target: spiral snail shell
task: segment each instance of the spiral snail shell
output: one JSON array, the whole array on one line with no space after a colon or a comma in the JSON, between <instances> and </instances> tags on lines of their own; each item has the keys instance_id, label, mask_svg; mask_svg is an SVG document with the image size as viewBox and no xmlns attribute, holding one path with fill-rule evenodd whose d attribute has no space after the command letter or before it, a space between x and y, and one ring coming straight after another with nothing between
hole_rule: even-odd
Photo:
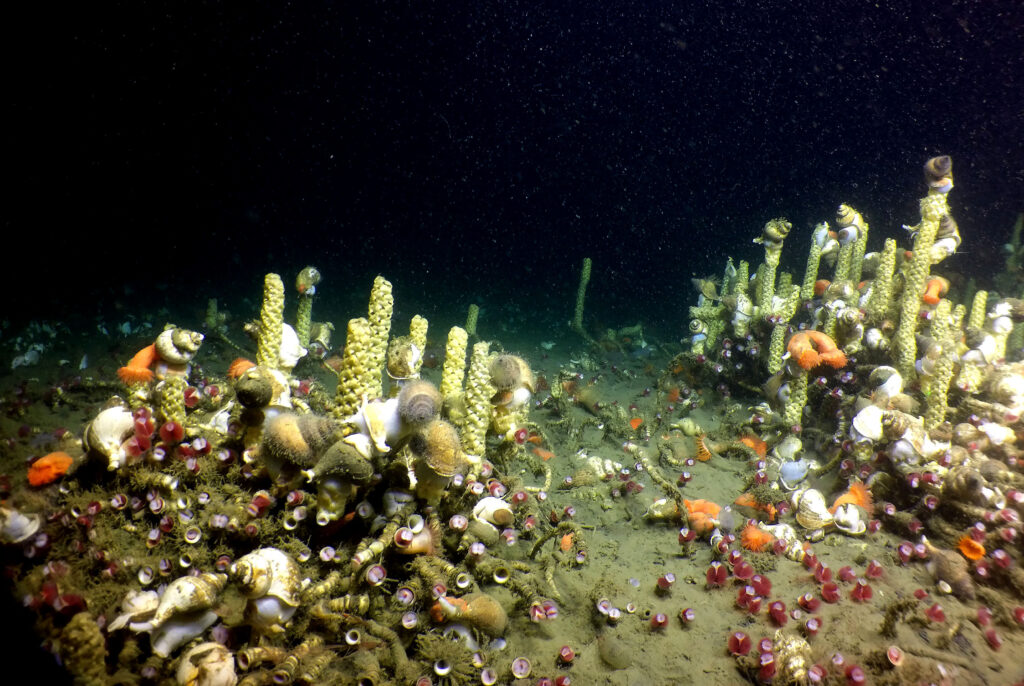
<instances>
[{"instance_id":1,"label":"spiral snail shell","mask_svg":"<svg viewBox=\"0 0 1024 686\"><path fill-rule=\"evenodd\" d=\"M924 171L926 182L931 189L944 193L948 192L953 187L952 168L952 162L951 157L947 155L933 157L928 160L924 166Z\"/></svg>"},{"instance_id":2,"label":"spiral snail shell","mask_svg":"<svg viewBox=\"0 0 1024 686\"><path fill-rule=\"evenodd\" d=\"M185 329L174 328L165 330L157 337L155 344L157 352L161 359L171 365L184 365L191 361L195 354L199 349L204 339L203 334Z\"/></svg>"},{"instance_id":3,"label":"spiral snail shell","mask_svg":"<svg viewBox=\"0 0 1024 686\"><path fill-rule=\"evenodd\" d=\"M259 629L269 629L280 626L290 620L299 604L298 594L302 586L298 565L289 555L275 548L269 547L259 549L242 557L231 566L230 573L233 580L239 584L241 592L250 600L246 612L247 619Z\"/></svg>"},{"instance_id":4,"label":"spiral snail shell","mask_svg":"<svg viewBox=\"0 0 1024 686\"><path fill-rule=\"evenodd\" d=\"M162 594L153 616L146 624L146 630L159 627L168 621L174 615L192 613L212 607L227 580L226 574L204 573L197 576L187 576L179 578L169 584ZM140 630L133 626L133 630Z\"/></svg>"}]
</instances>

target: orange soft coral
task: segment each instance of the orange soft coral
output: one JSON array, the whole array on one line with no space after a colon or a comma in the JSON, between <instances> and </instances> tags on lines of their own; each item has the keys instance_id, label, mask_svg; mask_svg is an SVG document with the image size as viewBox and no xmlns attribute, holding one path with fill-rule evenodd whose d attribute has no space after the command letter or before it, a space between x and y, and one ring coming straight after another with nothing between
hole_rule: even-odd
<instances>
[{"instance_id":1,"label":"orange soft coral","mask_svg":"<svg viewBox=\"0 0 1024 686\"><path fill-rule=\"evenodd\" d=\"M43 486L52 483L65 474L73 462L73 458L65 452L57 451L41 457L32 463L28 471L28 481L33 486Z\"/></svg>"},{"instance_id":2,"label":"orange soft coral","mask_svg":"<svg viewBox=\"0 0 1024 686\"><path fill-rule=\"evenodd\" d=\"M245 358L239 357L232 361L229 366L227 373L227 376L231 379L238 379L248 370L256 366L253 362Z\"/></svg>"},{"instance_id":3,"label":"orange soft coral","mask_svg":"<svg viewBox=\"0 0 1024 686\"><path fill-rule=\"evenodd\" d=\"M837 498L829 510L833 515L839 507L844 504L851 503L862 508L867 512L871 512L872 506L872 497L870 492L862 482L856 482L851 483L847 491Z\"/></svg>"},{"instance_id":4,"label":"orange soft coral","mask_svg":"<svg viewBox=\"0 0 1024 686\"><path fill-rule=\"evenodd\" d=\"M719 525L718 517L721 510L720 506L711 501L698 499L699 500L685 500L683 501L688 513L689 527L699 535L703 535L711 532Z\"/></svg>"},{"instance_id":5,"label":"orange soft coral","mask_svg":"<svg viewBox=\"0 0 1024 686\"><path fill-rule=\"evenodd\" d=\"M158 359L158 354L154 343L142 349L124 366L117 370L118 377L126 384L139 384L151 382L155 374L150 368Z\"/></svg>"},{"instance_id":6,"label":"orange soft coral","mask_svg":"<svg viewBox=\"0 0 1024 686\"><path fill-rule=\"evenodd\" d=\"M758 512L762 512L766 515L769 522L774 522L777 516L777 509L772 503L764 503L757 501L751 492L747 492L742 494L734 501L734 505L747 508Z\"/></svg>"},{"instance_id":7,"label":"orange soft coral","mask_svg":"<svg viewBox=\"0 0 1024 686\"><path fill-rule=\"evenodd\" d=\"M979 560L985 556L986 550L982 544L965 535L958 541L958 549L968 560Z\"/></svg>"},{"instance_id":8,"label":"orange soft coral","mask_svg":"<svg viewBox=\"0 0 1024 686\"><path fill-rule=\"evenodd\" d=\"M740 438L740 442L750 448L757 454L759 458L764 459L767 452L767 444L757 436L753 434L748 434Z\"/></svg>"},{"instance_id":9,"label":"orange soft coral","mask_svg":"<svg viewBox=\"0 0 1024 686\"><path fill-rule=\"evenodd\" d=\"M799 332L792 336L787 346L787 350L792 357L803 369L808 370L812 369L820 364L826 364L837 369L845 366L847 362L845 354L838 348L834 340L823 332L812 330L807 330Z\"/></svg>"},{"instance_id":10,"label":"orange soft coral","mask_svg":"<svg viewBox=\"0 0 1024 686\"><path fill-rule=\"evenodd\" d=\"M740 536L742 545L745 549L757 552L763 552L774 543L775 537L753 524L748 523L742 531Z\"/></svg>"}]
</instances>

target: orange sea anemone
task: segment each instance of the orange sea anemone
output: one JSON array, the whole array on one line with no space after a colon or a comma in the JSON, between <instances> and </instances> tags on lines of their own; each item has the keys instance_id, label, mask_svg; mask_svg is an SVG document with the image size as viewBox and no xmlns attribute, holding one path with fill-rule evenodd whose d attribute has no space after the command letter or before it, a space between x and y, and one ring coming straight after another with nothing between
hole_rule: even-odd
<instances>
[{"instance_id":1,"label":"orange sea anemone","mask_svg":"<svg viewBox=\"0 0 1024 686\"><path fill-rule=\"evenodd\" d=\"M939 276L934 276L928 280L925 291L922 297L923 302L932 305L937 305L942 297L949 291L950 282L946 279Z\"/></svg>"},{"instance_id":2,"label":"orange sea anemone","mask_svg":"<svg viewBox=\"0 0 1024 686\"><path fill-rule=\"evenodd\" d=\"M643 423L643 419L639 417L634 417L629 420L630 427L634 430L638 429Z\"/></svg>"},{"instance_id":3,"label":"orange sea anemone","mask_svg":"<svg viewBox=\"0 0 1024 686\"><path fill-rule=\"evenodd\" d=\"M683 503L687 510L688 514L692 515L698 513L704 513L717 518L722 508L717 504L711 501L703 499L691 500L684 499Z\"/></svg>"},{"instance_id":4,"label":"orange sea anemone","mask_svg":"<svg viewBox=\"0 0 1024 686\"><path fill-rule=\"evenodd\" d=\"M561 551L566 552L572 548L574 539L574 534L570 532L563 535L560 539L559 548L560 546Z\"/></svg>"},{"instance_id":5,"label":"orange sea anemone","mask_svg":"<svg viewBox=\"0 0 1024 686\"><path fill-rule=\"evenodd\" d=\"M748 434L740 438L740 442L753 450L761 459L765 458L767 450L767 444L754 434Z\"/></svg>"},{"instance_id":6,"label":"orange sea anemone","mask_svg":"<svg viewBox=\"0 0 1024 686\"><path fill-rule=\"evenodd\" d=\"M28 469L28 481L33 486L42 486L52 483L65 474L73 462L73 458L65 452L57 451L44 456L33 462Z\"/></svg>"},{"instance_id":7,"label":"orange sea anemone","mask_svg":"<svg viewBox=\"0 0 1024 686\"><path fill-rule=\"evenodd\" d=\"M808 370L812 369L820 364L826 364L837 369L845 366L847 362L845 354L838 348L834 340L824 332L813 330L805 330L797 333L791 337L786 349L801 368Z\"/></svg>"},{"instance_id":8,"label":"orange sea anemone","mask_svg":"<svg viewBox=\"0 0 1024 686\"><path fill-rule=\"evenodd\" d=\"M749 550L757 552L762 552L774 543L775 537L753 524L748 523L741 532L741 542L743 547Z\"/></svg>"},{"instance_id":9,"label":"orange sea anemone","mask_svg":"<svg viewBox=\"0 0 1024 686\"><path fill-rule=\"evenodd\" d=\"M829 280L824 279L820 279L814 282L813 288L813 292L815 296L820 297L823 295L831 283Z\"/></svg>"},{"instance_id":10,"label":"orange sea anemone","mask_svg":"<svg viewBox=\"0 0 1024 686\"><path fill-rule=\"evenodd\" d=\"M669 403L674 403L678 402L681 396L681 392L679 386L674 386L668 390L667 399Z\"/></svg>"},{"instance_id":11,"label":"orange sea anemone","mask_svg":"<svg viewBox=\"0 0 1024 686\"><path fill-rule=\"evenodd\" d=\"M980 543L976 541L969 536L965 535L958 541L958 548L963 555L968 559L974 561L978 560L984 557L986 552L985 547Z\"/></svg>"},{"instance_id":12,"label":"orange sea anemone","mask_svg":"<svg viewBox=\"0 0 1024 686\"><path fill-rule=\"evenodd\" d=\"M833 515L840 506L847 503L851 503L862 508L867 512L871 512L872 506L872 497L870 492L863 483L855 481L851 483L847 491L837 498L829 510Z\"/></svg>"},{"instance_id":13,"label":"orange sea anemone","mask_svg":"<svg viewBox=\"0 0 1024 686\"><path fill-rule=\"evenodd\" d=\"M138 384L151 382L155 374L150 368L158 359L158 354L154 343L142 349L131 358L127 365L117 369L117 375L124 384Z\"/></svg>"},{"instance_id":14,"label":"orange sea anemone","mask_svg":"<svg viewBox=\"0 0 1024 686\"><path fill-rule=\"evenodd\" d=\"M256 365L251 361L245 358L239 357L230 363L227 373L227 376L231 379L237 379L247 371Z\"/></svg>"}]
</instances>

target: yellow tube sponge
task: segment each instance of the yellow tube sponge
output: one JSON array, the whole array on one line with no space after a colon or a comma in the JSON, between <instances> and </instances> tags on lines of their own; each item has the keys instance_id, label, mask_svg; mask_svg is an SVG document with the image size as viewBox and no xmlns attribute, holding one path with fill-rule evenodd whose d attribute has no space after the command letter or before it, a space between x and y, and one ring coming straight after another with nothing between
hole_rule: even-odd
<instances>
[{"instance_id":1,"label":"yellow tube sponge","mask_svg":"<svg viewBox=\"0 0 1024 686\"><path fill-rule=\"evenodd\" d=\"M486 447L486 434L491 421L492 407L490 399L496 391L490 381L489 362L489 343L480 341L473 346L469 367L465 396L466 406L466 415L461 434L463 449L468 460L472 463L478 462L483 457Z\"/></svg>"},{"instance_id":2,"label":"yellow tube sponge","mask_svg":"<svg viewBox=\"0 0 1024 686\"><path fill-rule=\"evenodd\" d=\"M465 330L469 336L477 336L477 329L479 314L479 306L475 304L470 304L468 308L467 317L465 325Z\"/></svg>"},{"instance_id":3,"label":"yellow tube sponge","mask_svg":"<svg viewBox=\"0 0 1024 686\"><path fill-rule=\"evenodd\" d=\"M783 356L786 351L786 333L787 325L783 324L777 324L772 329L769 347L769 353L767 363L769 373L774 375L782 369L783 361Z\"/></svg>"},{"instance_id":4,"label":"yellow tube sponge","mask_svg":"<svg viewBox=\"0 0 1024 686\"><path fill-rule=\"evenodd\" d=\"M410 337L414 345L416 345L420 353L414 365L414 374L418 375L422 366L424 352L427 346L428 320L420 315L415 315L412 319L410 325Z\"/></svg>"},{"instance_id":5,"label":"yellow tube sponge","mask_svg":"<svg viewBox=\"0 0 1024 686\"><path fill-rule=\"evenodd\" d=\"M926 174L930 187L928 195L920 200L921 222L915 227L917 234L910 263L904 269L905 283L900 305L900 321L893 340L897 368L905 378L913 378L916 353L916 343L915 338L924 288L931 266L931 249L942 217L948 213L946 192L953 186L950 176L948 186L935 186L928 168L931 162L926 167Z\"/></svg>"},{"instance_id":6,"label":"yellow tube sponge","mask_svg":"<svg viewBox=\"0 0 1024 686\"><path fill-rule=\"evenodd\" d=\"M814 296L814 285L817 279L822 251L822 247L816 238L822 231L827 232L828 228L827 223L823 222L816 226L806 264L804 277L800 291L800 298L805 301L811 300Z\"/></svg>"},{"instance_id":7,"label":"yellow tube sponge","mask_svg":"<svg viewBox=\"0 0 1024 686\"><path fill-rule=\"evenodd\" d=\"M109 683L105 662L107 656L106 643L103 633L93 616L86 611L74 615L61 632L59 646L64 665L72 677L76 686L103 686Z\"/></svg>"},{"instance_id":8,"label":"yellow tube sponge","mask_svg":"<svg viewBox=\"0 0 1024 686\"><path fill-rule=\"evenodd\" d=\"M392 284L382 276L377 276L372 287L367 320L369 324L370 338L367 349L368 357L368 386L366 390L369 399L383 397L382 370L386 355L393 311Z\"/></svg>"},{"instance_id":9,"label":"yellow tube sponge","mask_svg":"<svg viewBox=\"0 0 1024 686\"><path fill-rule=\"evenodd\" d=\"M362 397L367 394L367 390L372 374L369 348L371 340L369 322L364 318L355 318L348 321L346 342L338 377L333 415L338 418L348 417L356 413L360 406Z\"/></svg>"},{"instance_id":10,"label":"yellow tube sponge","mask_svg":"<svg viewBox=\"0 0 1024 686\"><path fill-rule=\"evenodd\" d=\"M791 223L782 218L776 218L767 222L763 228L761 236L753 242L763 244L765 248L765 262L759 272L758 304L762 312L771 312L771 305L775 292L775 285L776 271L780 261L783 242L792 227Z\"/></svg>"},{"instance_id":11,"label":"yellow tube sponge","mask_svg":"<svg viewBox=\"0 0 1024 686\"><path fill-rule=\"evenodd\" d=\"M866 308L866 319L871 324L878 324L886 318L890 305L892 290L892 282L897 254L897 244L895 239L886 239L875 275L871 285L871 291Z\"/></svg>"},{"instance_id":12,"label":"yellow tube sponge","mask_svg":"<svg viewBox=\"0 0 1024 686\"><path fill-rule=\"evenodd\" d=\"M968 320L967 327L975 329L981 329L985 326L988 291L980 290L975 293L972 303Z\"/></svg>"},{"instance_id":13,"label":"yellow tube sponge","mask_svg":"<svg viewBox=\"0 0 1024 686\"><path fill-rule=\"evenodd\" d=\"M285 297L283 283L281 277L273 272L265 276L263 298L260 320L257 337L257 364L267 369L276 370L280 365L280 350L282 338L284 301Z\"/></svg>"},{"instance_id":14,"label":"yellow tube sponge","mask_svg":"<svg viewBox=\"0 0 1024 686\"><path fill-rule=\"evenodd\" d=\"M443 365L441 382L439 390L447 406L449 399L461 396L465 372L468 337L468 332L456 325L450 329L447 340L445 357Z\"/></svg>"},{"instance_id":15,"label":"yellow tube sponge","mask_svg":"<svg viewBox=\"0 0 1024 686\"><path fill-rule=\"evenodd\" d=\"M740 260L735 279L736 283L735 290L736 293L747 293L749 285L749 262L742 260Z\"/></svg>"},{"instance_id":16,"label":"yellow tube sponge","mask_svg":"<svg viewBox=\"0 0 1024 686\"><path fill-rule=\"evenodd\" d=\"M790 391L789 396L784 406L783 417L786 424L791 427L796 426L802 426L803 411L806 404L808 384L808 373L800 370L798 375L789 381Z\"/></svg>"},{"instance_id":17,"label":"yellow tube sponge","mask_svg":"<svg viewBox=\"0 0 1024 686\"><path fill-rule=\"evenodd\" d=\"M583 316L586 291L591 277L592 262L591 258L587 257L583 261L572 323L571 327L574 331L588 342L594 341L585 330L583 324Z\"/></svg>"},{"instance_id":18,"label":"yellow tube sponge","mask_svg":"<svg viewBox=\"0 0 1024 686\"><path fill-rule=\"evenodd\" d=\"M176 375L169 375L156 386L157 402L157 415L165 422L173 422L183 426L186 418L186 412L184 395L188 384L184 377Z\"/></svg>"}]
</instances>

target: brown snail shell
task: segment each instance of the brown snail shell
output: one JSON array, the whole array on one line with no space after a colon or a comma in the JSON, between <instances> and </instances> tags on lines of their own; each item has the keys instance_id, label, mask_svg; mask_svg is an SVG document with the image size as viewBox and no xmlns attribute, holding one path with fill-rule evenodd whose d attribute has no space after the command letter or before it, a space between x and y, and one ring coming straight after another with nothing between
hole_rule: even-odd
<instances>
[{"instance_id":1,"label":"brown snail shell","mask_svg":"<svg viewBox=\"0 0 1024 686\"><path fill-rule=\"evenodd\" d=\"M863 224L863 220L859 212L858 212L848 205L842 203L837 210L836 219L836 225L840 228L845 228L851 226L861 227Z\"/></svg>"},{"instance_id":2,"label":"brown snail shell","mask_svg":"<svg viewBox=\"0 0 1024 686\"><path fill-rule=\"evenodd\" d=\"M403 386L398 396L398 411L402 420L409 424L422 425L437 417L440 411L442 399L438 389L431 382L423 380L409 381Z\"/></svg>"},{"instance_id":3,"label":"brown snail shell","mask_svg":"<svg viewBox=\"0 0 1024 686\"><path fill-rule=\"evenodd\" d=\"M888 440L896 440L904 436L911 423L908 417L904 413L897 411L885 411L882 416L882 422L883 436Z\"/></svg>"},{"instance_id":4,"label":"brown snail shell","mask_svg":"<svg viewBox=\"0 0 1024 686\"><path fill-rule=\"evenodd\" d=\"M459 619L488 635L494 637L502 635L507 627L508 619L505 610L493 597L484 593L471 593L461 598L448 598L448 603L452 609L445 613L451 615L450 619Z\"/></svg>"},{"instance_id":5,"label":"brown snail shell","mask_svg":"<svg viewBox=\"0 0 1024 686\"><path fill-rule=\"evenodd\" d=\"M947 155L932 157L924 164L924 172L926 180L930 187L936 188L943 186L946 179L951 181L952 163L951 157Z\"/></svg>"},{"instance_id":6,"label":"brown snail shell","mask_svg":"<svg viewBox=\"0 0 1024 686\"><path fill-rule=\"evenodd\" d=\"M925 539L924 544L928 550L930 558L926 566L931 571L936 582L945 582L952 590L953 594L962 600L971 600L975 598L975 590L973 582L970 576L970 570L967 560L957 553L935 547Z\"/></svg>"},{"instance_id":7,"label":"brown snail shell","mask_svg":"<svg viewBox=\"0 0 1024 686\"><path fill-rule=\"evenodd\" d=\"M361 454L357 448L342 440L338 440L323 455L312 471L312 475L319 480L332 478L339 479L358 485L365 485L371 480L374 472L372 464Z\"/></svg>"},{"instance_id":8,"label":"brown snail shell","mask_svg":"<svg viewBox=\"0 0 1024 686\"><path fill-rule=\"evenodd\" d=\"M456 429L445 420L435 419L414 436L410 443L411 448L418 460L440 477L452 477L458 472L463 462L460 440Z\"/></svg>"},{"instance_id":9,"label":"brown snail shell","mask_svg":"<svg viewBox=\"0 0 1024 686\"><path fill-rule=\"evenodd\" d=\"M337 424L332 420L321 416L309 414L303 415L287 412L270 419L265 426L261 454L264 458L292 464L305 468L315 465L328 446L332 445L336 438Z\"/></svg>"}]
</instances>

